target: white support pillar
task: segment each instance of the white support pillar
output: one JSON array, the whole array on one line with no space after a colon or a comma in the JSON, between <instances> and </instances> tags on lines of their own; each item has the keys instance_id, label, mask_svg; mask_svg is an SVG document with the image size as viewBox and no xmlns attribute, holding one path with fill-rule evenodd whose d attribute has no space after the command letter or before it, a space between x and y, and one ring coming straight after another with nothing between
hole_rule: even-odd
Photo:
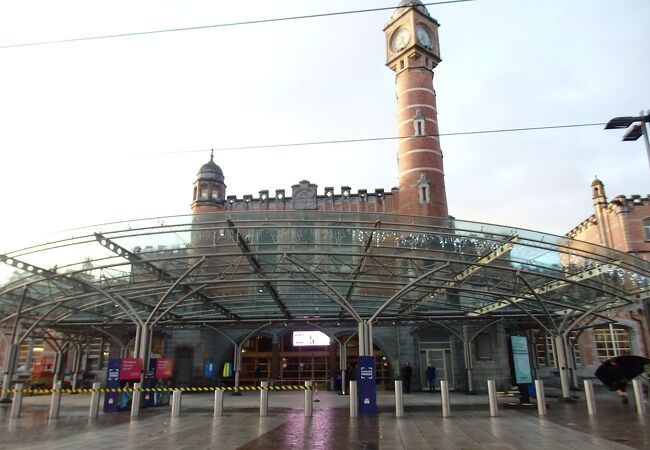
<instances>
[{"instance_id":1,"label":"white support pillar","mask_svg":"<svg viewBox=\"0 0 650 450\"><path fill-rule=\"evenodd\" d=\"M363 356L367 355L366 340L367 342L366 331L366 325L365 321L359 321L358 324L358 334L359 352L359 356Z\"/></svg>"},{"instance_id":2,"label":"white support pillar","mask_svg":"<svg viewBox=\"0 0 650 450\"><path fill-rule=\"evenodd\" d=\"M181 407L182 395L182 391L178 390L174 390L172 396L171 416L174 417L179 417L180 415Z\"/></svg>"},{"instance_id":3,"label":"white support pillar","mask_svg":"<svg viewBox=\"0 0 650 450\"><path fill-rule=\"evenodd\" d=\"M89 418L93 419L97 417L99 410L100 394L99 390L101 386L100 382L95 382L92 386L93 391L91 395L89 411Z\"/></svg>"},{"instance_id":4,"label":"white support pillar","mask_svg":"<svg viewBox=\"0 0 650 450\"><path fill-rule=\"evenodd\" d=\"M556 359L557 365L559 370L562 393L560 400L562 402L572 403L576 401L571 397L569 375L569 370L568 366L565 341L565 334L552 337L554 342L553 349Z\"/></svg>"},{"instance_id":5,"label":"white support pillar","mask_svg":"<svg viewBox=\"0 0 650 450\"><path fill-rule=\"evenodd\" d=\"M463 325L463 340L464 360L466 372L467 380L467 394L476 394L473 385L473 357L471 349L471 342L468 337L468 329L467 325Z\"/></svg>"},{"instance_id":6,"label":"white support pillar","mask_svg":"<svg viewBox=\"0 0 650 450\"><path fill-rule=\"evenodd\" d=\"M4 359L5 363L3 369L4 369L2 387L2 398L0 398L0 403L11 403L11 399L9 393L7 392L10 388L11 383L15 369L17 353L18 349L18 344L12 343L7 346Z\"/></svg>"},{"instance_id":7,"label":"white support pillar","mask_svg":"<svg viewBox=\"0 0 650 450\"><path fill-rule=\"evenodd\" d=\"M402 380L394 380L395 392L395 397L396 417L403 417L404 413L403 394Z\"/></svg>"},{"instance_id":8,"label":"white support pillar","mask_svg":"<svg viewBox=\"0 0 650 450\"><path fill-rule=\"evenodd\" d=\"M641 380L637 379L632 380L636 403L636 408L639 415L643 415L646 413L645 400Z\"/></svg>"},{"instance_id":9,"label":"white support pillar","mask_svg":"<svg viewBox=\"0 0 650 450\"><path fill-rule=\"evenodd\" d=\"M261 389L260 390L260 416L264 417L268 416L268 381L261 381L260 384Z\"/></svg>"},{"instance_id":10,"label":"white support pillar","mask_svg":"<svg viewBox=\"0 0 650 450\"><path fill-rule=\"evenodd\" d=\"M441 396L442 408L442 417L450 417L450 400L449 395L448 380L441 380L440 383Z\"/></svg>"},{"instance_id":11,"label":"white support pillar","mask_svg":"<svg viewBox=\"0 0 650 450\"><path fill-rule=\"evenodd\" d=\"M495 418L498 414L498 406L495 380L487 380L488 394L489 402L490 416Z\"/></svg>"},{"instance_id":12,"label":"white support pillar","mask_svg":"<svg viewBox=\"0 0 650 450\"><path fill-rule=\"evenodd\" d=\"M539 416L546 416L546 403L545 398L544 385L542 380L535 380L535 386L537 402L538 412Z\"/></svg>"},{"instance_id":13,"label":"white support pillar","mask_svg":"<svg viewBox=\"0 0 650 450\"><path fill-rule=\"evenodd\" d=\"M139 327L140 332L138 357L142 360L142 368L143 372L147 372L149 367L150 347L150 343L151 331L150 327L146 325L143 325Z\"/></svg>"},{"instance_id":14,"label":"white support pillar","mask_svg":"<svg viewBox=\"0 0 650 450\"><path fill-rule=\"evenodd\" d=\"M223 416L223 391L221 390L215 390L214 401L214 417L218 417Z\"/></svg>"},{"instance_id":15,"label":"white support pillar","mask_svg":"<svg viewBox=\"0 0 650 450\"><path fill-rule=\"evenodd\" d=\"M53 387L53 391L50 404L49 417L50 419L57 418L59 414L60 409L61 391L61 381L57 381Z\"/></svg>"},{"instance_id":16,"label":"white support pillar","mask_svg":"<svg viewBox=\"0 0 650 450\"><path fill-rule=\"evenodd\" d=\"M137 417L139 414L141 399L141 393L139 389L141 388L141 383L137 382L134 385L134 389L132 398L131 413L131 417Z\"/></svg>"},{"instance_id":17,"label":"white support pillar","mask_svg":"<svg viewBox=\"0 0 650 450\"><path fill-rule=\"evenodd\" d=\"M584 379L584 386L585 396L587 404L588 412L589 415L596 415L596 407L595 398L594 394L593 381L589 379Z\"/></svg>"},{"instance_id":18,"label":"white support pillar","mask_svg":"<svg viewBox=\"0 0 650 450\"><path fill-rule=\"evenodd\" d=\"M235 376L235 384L234 382L235 391L231 393L234 396L241 396L242 394L240 390L239 391L240 379L241 355L242 348L241 345L236 345L235 350L234 361L233 361Z\"/></svg>"},{"instance_id":19,"label":"white support pillar","mask_svg":"<svg viewBox=\"0 0 650 450\"><path fill-rule=\"evenodd\" d=\"M312 381L307 380L303 383L305 383L305 399L304 397L305 414L304 412L305 417L312 417L313 413L313 398Z\"/></svg>"},{"instance_id":20,"label":"white support pillar","mask_svg":"<svg viewBox=\"0 0 650 450\"><path fill-rule=\"evenodd\" d=\"M350 417L358 417L358 403L357 386L357 382L354 380L349 382L349 399Z\"/></svg>"},{"instance_id":21,"label":"white support pillar","mask_svg":"<svg viewBox=\"0 0 650 450\"><path fill-rule=\"evenodd\" d=\"M10 418L19 418L21 413L23 395L22 391L23 387L23 383L16 383L14 388L15 390L13 397L13 400Z\"/></svg>"}]
</instances>

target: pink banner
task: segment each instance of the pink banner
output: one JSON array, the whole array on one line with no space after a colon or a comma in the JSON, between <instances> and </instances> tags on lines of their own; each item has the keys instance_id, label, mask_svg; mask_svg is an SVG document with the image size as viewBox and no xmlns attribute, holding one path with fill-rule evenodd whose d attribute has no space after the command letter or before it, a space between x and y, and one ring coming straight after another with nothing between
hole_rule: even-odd
<instances>
[{"instance_id":1,"label":"pink banner","mask_svg":"<svg viewBox=\"0 0 650 450\"><path fill-rule=\"evenodd\" d=\"M139 380L141 375L142 365L142 360L138 358L125 358L120 360L120 374L119 376L120 380Z\"/></svg>"},{"instance_id":2,"label":"pink banner","mask_svg":"<svg viewBox=\"0 0 650 450\"><path fill-rule=\"evenodd\" d=\"M173 374L173 358L160 358L156 360L156 379L172 378Z\"/></svg>"}]
</instances>

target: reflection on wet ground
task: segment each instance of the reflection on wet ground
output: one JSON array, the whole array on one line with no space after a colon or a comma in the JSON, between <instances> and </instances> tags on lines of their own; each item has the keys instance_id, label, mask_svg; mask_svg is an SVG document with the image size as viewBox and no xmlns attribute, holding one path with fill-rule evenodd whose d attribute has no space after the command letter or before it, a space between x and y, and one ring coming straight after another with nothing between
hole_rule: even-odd
<instances>
[{"instance_id":1,"label":"reflection on wet ground","mask_svg":"<svg viewBox=\"0 0 650 450\"><path fill-rule=\"evenodd\" d=\"M80 396L64 400L60 419L48 420L48 398L26 399L21 418L10 420L7 405L0 406L0 448L50 450L78 448L205 449L333 449L573 449L596 448L609 449L650 448L650 433L647 416L638 416L633 404L621 405L616 399L604 396L599 403L597 417L588 416L584 402L568 405L549 400L548 416L540 419L534 410L499 409L499 417L490 418L486 398L452 393L452 417L442 419L438 397L420 393L407 396L404 418L395 418L389 395L383 398L377 415L350 418L346 399L331 393L322 393L320 403L314 404L313 417L305 417L301 396L275 395L270 399L269 416L260 418L256 395L226 399L225 416L212 418L212 397L208 394L189 395L183 398L182 416L171 418L168 408L150 408L142 410L139 417L131 420L128 413L102 414L96 419L87 419L87 400Z\"/></svg>"}]
</instances>

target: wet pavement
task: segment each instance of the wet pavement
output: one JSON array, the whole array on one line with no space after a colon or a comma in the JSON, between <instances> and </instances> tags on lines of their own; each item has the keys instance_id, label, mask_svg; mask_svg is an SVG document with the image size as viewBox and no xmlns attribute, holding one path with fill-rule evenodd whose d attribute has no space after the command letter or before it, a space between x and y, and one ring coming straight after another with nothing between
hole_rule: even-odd
<instances>
[{"instance_id":1,"label":"wet pavement","mask_svg":"<svg viewBox=\"0 0 650 450\"><path fill-rule=\"evenodd\" d=\"M609 449L650 448L650 430L648 416L637 415L634 402L624 406L609 392L597 392L597 414L589 417L584 400L571 404L558 403L556 399L548 398L548 414L543 418L538 417L536 409L512 409L503 407L505 402L512 402L513 398L500 398L499 417L490 417L486 395L469 396L459 393L451 393L451 417L442 418L439 395L427 393L405 395L405 417L395 418L393 394L389 392L378 392L379 414L349 418L349 398L328 392L318 393L319 402L313 404L313 417L304 417L304 393L296 391L269 393L269 416L259 416L259 393L247 392L240 397L224 394L224 416L212 418L213 396L209 394L183 394L181 417L171 418L169 406L143 409L137 418L131 419L128 412L109 414L100 413L97 419L87 418L89 395L63 395L60 418L48 420L49 396L25 397L21 418L10 420L8 405L0 405L0 448L58 450L76 448L119 449L338 449L583 449L588 448Z\"/></svg>"}]
</instances>

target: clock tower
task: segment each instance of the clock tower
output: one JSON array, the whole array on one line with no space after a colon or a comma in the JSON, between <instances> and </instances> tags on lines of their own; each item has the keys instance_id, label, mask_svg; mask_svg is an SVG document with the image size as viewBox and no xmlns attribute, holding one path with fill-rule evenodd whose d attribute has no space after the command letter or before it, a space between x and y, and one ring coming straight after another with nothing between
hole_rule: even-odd
<instances>
[{"instance_id":1,"label":"clock tower","mask_svg":"<svg viewBox=\"0 0 650 450\"><path fill-rule=\"evenodd\" d=\"M433 86L433 70L441 60L439 55L438 30L439 25L420 0L401 0L384 30L386 38L387 58L386 65L396 73L398 147L399 197L399 211L402 213L447 218L448 214L444 181L443 158L440 146L436 104L436 96Z\"/></svg>"}]
</instances>

